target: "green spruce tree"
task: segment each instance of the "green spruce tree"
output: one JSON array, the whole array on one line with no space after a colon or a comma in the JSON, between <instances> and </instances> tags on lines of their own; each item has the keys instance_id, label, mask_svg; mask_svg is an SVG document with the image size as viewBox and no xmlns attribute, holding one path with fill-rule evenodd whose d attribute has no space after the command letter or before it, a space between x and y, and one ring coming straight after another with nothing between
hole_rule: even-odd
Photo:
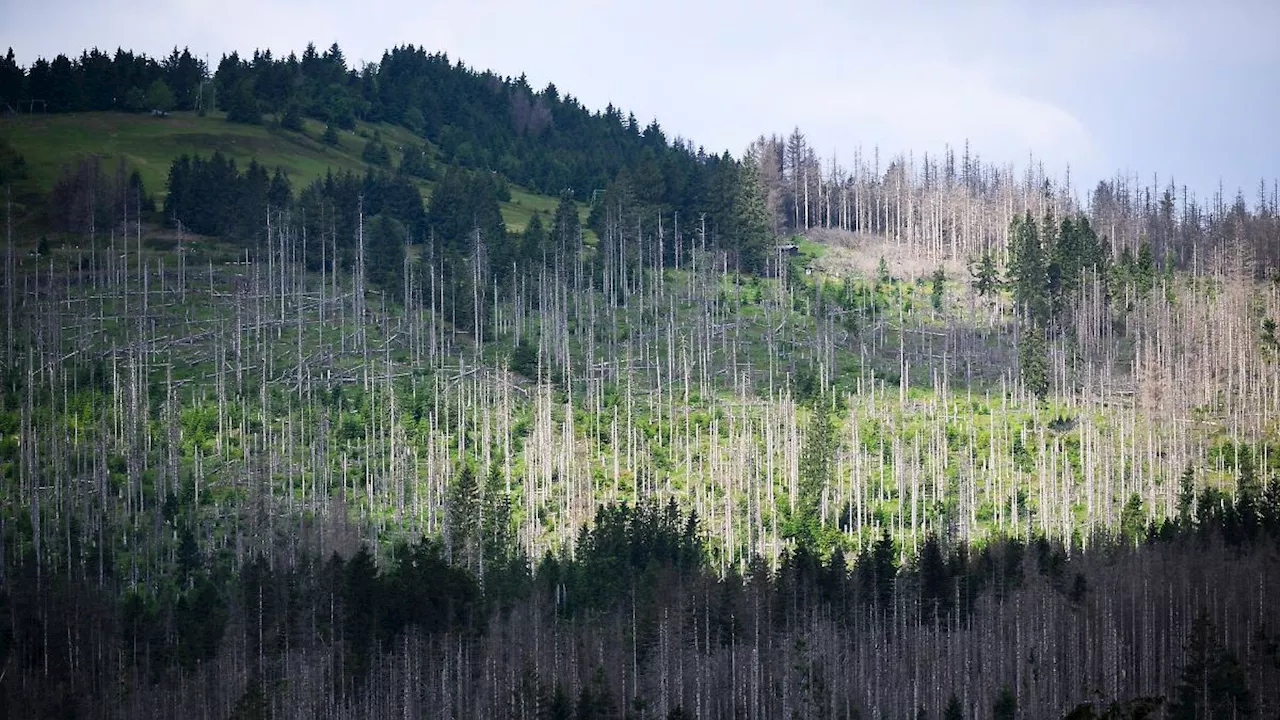
<instances>
[{"instance_id":1,"label":"green spruce tree","mask_svg":"<svg viewBox=\"0 0 1280 720\"><path fill-rule=\"evenodd\" d=\"M749 158L743 162L738 175L734 206L735 224L733 240L743 269L750 272L759 273L764 271L770 254L773 235L763 187L755 161Z\"/></svg>"},{"instance_id":2,"label":"green spruce tree","mask_svg":"<svg viewBox=\"0 0 1280 720\"><path fill-rule=\"evenodd\" d=\"M1047 294L1048 272L1047 261L1041 241L1039 227L1028 212L1025 216L1015 217L1011 227L1011 253L1010 272L1015 302L1024 320L1043 325L1048 322L1049 306Z\"/></svg>"},{"instance_id":3,"label":"green spruce tree","mask_svg":"<svg viewBox=\"0 0 1280 720\"><path fill-rule=\"evenodd\" d=\"M791 534L797 543L818 554L826 549L819 547L822 532L821 517L821 503L823 494L831 479L834 470L835 432L831 414L819 399L807 423L799 464L799 478L798 499L792 524Z\"/></svg>"},{"instance_id":4,"label":"green spruce tree","mask_svg":"<svg viewBox=\"0 0 1280 720\"><path fill-rule=\"evenodd\" d=\"M998 272L993 255L990 249L985 249L978 262L971 270L973 276L972 285L977 294L984 297L994 293L998 285Z\"/></svg>"},{"instance_id":5,"label":"green spruce tree","mask_svg":"<svg viewBox=\"0 0 1280 720\"><path fill-rule=\"evenodd\" d=\"M1007 684L1002 686L994 701L992 713L993 720L1016 720L1017 716L1017 702L1016 697L1011 688Z\"/></svg>"},{"instance_id":6,"label":"green spruce tree","mask_svg":"<svg viewBox=\"0 0 1280 720\"><path fill-rule=\"evenodd\" d=\"M1253 716L1253 698L1245 671L1231 652L1223 647L1219 639L1219 632L1206 613L1202 612L1193 623L1187 651L1187 661L1182 671L1180 681L1174 690L1167 716L1171 720L1229 720Z\"/></svg>"},{"instance_id":7,"label":"green spruce tree","mask_svg":"<svg viewBox=\"0 0 1280 720\"><path fill-rule=\"evenodd\" d=\"M964 720L964 712L962 704L956 693L952 692L950 696L943 715L943 720Z\"/></svg>"},{"instance_id":8,"label":"green spruce tree","mask_svg":"<svg viewBox=\"0 0 1280 720\"><path fill-rule=\"evenodd\" d=\"M1038 399L1042 400L1047 396L1050 385L1047 342L1043 328L1039 325L1033 323L1023 332L1018 348L1020 377L1026 390Z\"/></svg>"},{"instance_id":9,"label":"green spruce tree","mask_svg":"<svg viewBox=\"0 0 1280 720\"><path fill-rule=\"evenodd\" d=\"M938 267L931 276L931 305L935 311L941 311L945 300L945 288L946 276L943 267Z\"/></svg>"}]
</instances>

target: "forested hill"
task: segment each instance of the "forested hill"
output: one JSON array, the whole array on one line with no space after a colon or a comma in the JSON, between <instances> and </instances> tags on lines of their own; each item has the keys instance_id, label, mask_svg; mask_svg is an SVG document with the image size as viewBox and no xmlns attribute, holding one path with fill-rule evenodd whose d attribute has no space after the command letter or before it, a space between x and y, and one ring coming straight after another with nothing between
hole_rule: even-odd
<instances>
[{"instance_id":1,"label":"forested hill","mask_svg":"<svg viewBox=\"0 0 1280 720\"><path fill-rule=\"evenodd\" d=\"M295 210L293 222L327 223L332 245L350 270L359 214L374 216L387 207L397 225L374 224L401 241L428 244L442 252L455 277L478 230L494 275L507 274L513 261L543 256L539 238L544 228L561 238L559 250L578 256L580 241L602 235L610 224L624 255L649 263L675 260L682 247L662 239L663 228L698 227L700 244L732 251L735 266L762 272L775 228L764 205L766 194L752 161L706 153L685 140L670 140L655 119L646 126L613 106L593 112L552 85L535 91L526 80L473 70L443 54L409 46L390 49L379 63L350 68L337 44L322 53L311 47L278 59L267 49L245 59L233 51L211 68L184 49L159 60L119 49L112 56L97 49L19 67L10 52L0 64L0 107L16 116L0 135L17 135L37 118L80 113L88 129L103 120L88 113L135 113L147 127L128 130L156 141L114 180L77 158L93 159L101 148L82 141L79 154L54 153L63 169L46 203L37 197L23 204L48 209L52 228L83 233L130 213L125 207L133 195L134 215L150 206L148 193L163 192L166 202L155 204L165 224L258 246L266 239L266 214ZM590 210L588 238L546 215L524 239L505 236L508 230L524 231L538 209L498 210L491 198L510 203L513 185L542 195L532 203L566 219L566 201ZM49 155L49 147L76 133L43 129L5 151L24 163L23 153ZM266 126L268 137L211 130L203 119L217 115L230 127ZM413 195L431 196L443 187L443 198L424 207ZM283 164L308 169L308 177L290 177ZM151 174L152 183L124 176L141 170ZM161 187L157 164L173 164ZM237 151L243 156L238 167L226 161ZM521 220L517 226L501 222L514 214ZM0 173L20 177L21 166ZM174 112L178 118L141 117Z\"/></svg>"},{"instance_id":2,"label":"forested hill","mask_svg":"<svg viewBox=\"0 0 1280 720\"><path fill-rule=\"evenodd\" d=\"M379 63L350 67L337 43L321 53L311 44L302 53L277 56L270 50L255 51L249 58L232 51L211 69L185 49L159 59L119 49L112 55L96 48L71 57L60 55L51 60L38 59L25 69L16 64L11 50L0 66L0 109L55 112L180 110L224 110L233 122L258 123L273 115L286 124L308 116L347 131L355 128L357 120L400 124L434 144L444 164L499 172L513 182L552 196L567 190L584 199L607 187L624 167L629 170L642 200L693 215L705 209L712 178L713 159L687 141L669 139L656 120L645 125L613 106L594 112L551 84L539 90L530 87L525 77L505 78L488 71L476 71L445 55L409 45L388 50Z\"/></svg>"}]
</instances>

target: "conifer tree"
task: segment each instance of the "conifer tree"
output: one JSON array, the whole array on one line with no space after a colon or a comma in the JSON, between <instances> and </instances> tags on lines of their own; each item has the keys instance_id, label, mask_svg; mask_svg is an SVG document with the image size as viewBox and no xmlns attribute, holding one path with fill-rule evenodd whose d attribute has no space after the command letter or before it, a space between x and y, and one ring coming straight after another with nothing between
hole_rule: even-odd
<instances>
[{"instance_id":1,"label":"conifer tree","mask_svg":"<svg viewBox=\"0 0 1280 720\"><path fill-rule=\"evenodd\" d=\"M1189 530L1192 526L1195 497L1195 474L1192 466L1188 465L1180 476L1177 506L1177 518L1179 526L1185 530Z\"/></svg>"},{"instance_id":2,"label":"conifer tree","mask_svg":"<svg viewBox=\"0 0 1280 720\"><path fill-rule=\"evenodd\" d=\"M835 434L831 415L820 399L811 414L807 425L800 457L798 497L793 524L792 533L798 544L816 552L822 550L818 546L821 533L821 505L823 494L832 477L835 446Z\"/></svg>"},{"instance_id":3,"label":"conifer tree","mask_svg":"<svg viewBox=\"0 0 1280 720\"><path fill-rule=\"evenodd\" d=\"M1010 271L1015 301L1024 318L1035 324L1047 324L1049 309L1047 293L1048 265L1041 241L1039 226L1028 213L1021 217L1015 217L1012 223L1010 248L1011 260Z\"/></svg>"},{"instance_id":4,"label":"conifer tree","mask_svg":"<svg viewBox=\"0 0 1280 720\"><path fill-rule=\"evenodd\" d=\"M985 249L978 263L972 269L973 278L972 285L979 296L986 296L995 292L998 284L998 273L993 255L990 249Z\"/></svg>"},{"instance_id":5,"label":"conifer tree","mask_svg":"<svg viewBox=\"0 0 1280 720\"><path fill-rule=\"evenodd\" d=\"M473 571L478 569L480 560L479 531L480 494L474 471L469 462L463 462L449 491L445 534L448 557L451 562Z\"/></svg>"},{"instance_id":6,"label":"conifer tree","mask_svg":"<svg viewBox=\"0 0 1280 720\"><path fill-rule=\"evenodd\" d=\"M253 88L253 80L245 77L232 87L226 102L227 120L233 122L248 124L262 124L262 115Z\"/></svg>"},{"instance_id":7,"label":"conifer tree","mask_svg":"<svg viewBox=\"0 0 1280 720\"><path fill-rule=\"evenodd\" d=\"M938 267L931 276L931 305L935 311L941 311L945 296L945 285L946 277L945 272L942 267Z\"/></svg>"},{"instance_id":8,"label":"conifer tree","mask_svg":"<svg viewBox=\"0 0 1280 720\"><path fill-rule=\"evenodd\" d=\"M528 265L541 264L544 258L544 253L549 250L546 231L543 225L542 217L540 212L534 212L520 237L520 249L519 254L522 261ZM548 262L552 259L548 257Z\"/></svg>"},{"instance_id":9,"label":"conifer tree","mask_svg":"<svg viewBox=\"0 0 1280 720\"><path fill-rule=\"evenodd\" d=\"M1046 340L1044 330L1040 325L1032 323L1024 332L1019 343L1018 350L1020 376L1025 388L1038 399L1043 400L1047 395L1050 384Z\"/></svg>"},{"instance_id":10,"label":"conifer tree","mask_svg":"<svg viewBox=\"0 0 1280 720\"><path fill-rule=\"evenodd\" d=\"M1014 693L1007 684L1002 686L994 701L992 713L993 720L1015 720L1017 716L1017 702Z\"/></svg>"},{"instance_id":11,"label":"conifer tree","mask_svg":"<svg viewBox=\"0 0 1280 720\"><path fill-rule=\"evenodd\" d=\"M936 535L930 533L921 548L919 556L919 585L921 616L923 621L928 622L947 613L952 597L946 563L943 557L940 543Z\"/></svg>"},{"instance_id":12,"label":"conifer tree","mask_svg":"<svg viewBox=\"0 0 1280 720\"><path fill-rule=\"evenodd\" d=\"M738 170L733 214L735 222L732 240L739 253L740 262L744 270L757 273L763 271L769 256L772 233L764 191L755 161L747 157Z\"/></svg>"},{"instance_id":13,"label":"conifer tree","mask_svg":"<svg viewBox=\"0 0 1280 720\"><path fill-rule=\"evenodd\" d=\"M566 254L576 251L581 231L581 224L576 204L571 191L566 191L561 193L554 217L552 236L553 246L563 249Z\"/></svg>"},{"instance_id":14,"label":"conifer tree","mask_svg":"<svg viewBox=\"0 0 1280 720\"><path fill-rule=\"evenodd\" d=\"M1225 649L1218 638L1218 630L1203 610L1193 624L1187 650L1187 660L1169 706L1168 717L1172 720L1225 720L1250 716L1254 713L1253 698L1246 675L1233 653Z\"/></svg>"}]
</instances>

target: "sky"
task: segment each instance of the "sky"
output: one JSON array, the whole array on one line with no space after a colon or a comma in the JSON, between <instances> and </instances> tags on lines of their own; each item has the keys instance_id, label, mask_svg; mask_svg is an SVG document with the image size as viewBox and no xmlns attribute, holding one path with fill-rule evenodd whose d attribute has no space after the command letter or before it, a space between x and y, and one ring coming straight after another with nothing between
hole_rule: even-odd
<instances>
[{"instance_id":1,"label":"sky","mask_svg":"<svg viewBox=\"0 0 1280 720\"><path fill-rule=\"evenodd\" d=\"M129 48L156 56L183 45L215 66L222 53L270 48L276 55L339 43L349 63L377 62L388 47L411 43L511 77L524 72L535 89L551 83L595 110L612 102L645 123L656 117L667 135L738 155L759 134L785 134L799 126L824 160L880 150L881 157L969 146L985 160L1022 167L1033 157L1058 179L1070 169L1073 187L1085 190L1118 173L1167 184L1169 177L1204 198L1222 185L1230 197L1240 188L1252 205L1260 181L1280 178L1280 0L1113 2L1098 0L1016 0L868 2L821 0L699 2L695 0L496 2L492 0L344 0L221 0L215 3L184 0L0 0L0 46L11 45L20 64L88 48Z\"/></svg>"}]
</instances>

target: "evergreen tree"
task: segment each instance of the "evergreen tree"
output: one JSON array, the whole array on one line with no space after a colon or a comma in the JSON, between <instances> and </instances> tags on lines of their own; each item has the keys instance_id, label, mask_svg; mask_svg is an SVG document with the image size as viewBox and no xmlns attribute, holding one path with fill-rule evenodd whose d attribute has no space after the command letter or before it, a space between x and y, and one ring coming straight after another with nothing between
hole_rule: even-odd
<instances>
[{"instance_id":1,"label":"evergreen tree","mask_svg":"<svg viewBox=\"0 0 1280 720\"><path fill-rule=\"evenodd\" d=\"M791 534L798 544L814 552L821 552L826 549L818 547L821 533L821 504L823 495L831 480L834 469L833 464L836 441L831 415L820 399L810 416L804 437L799 464L799 479L798 498L792 523Z\"/></svg>"},{"instance_id":2,"label":"evergreen tree","mask_svg":"<svg viewBox=\"0 0 1280 720\"><path fill-rule=\"evenodd\" d=\"M408 231L400 221L385 214L379 214L367 219L365 226L365 264L366 278L368 282L397 300L402 299L403 289L403 269L405 257L405 246L409 237Z\"/></svg>"},{"instance_id":3,"label":"evergreen tree","mask_svg":"<svg viewBox=\"0 0 1280 720\"><path fill-rule=\"evenodd\" d=\"M711 232L717 237L723 236L727 238L733 232L734 222L733 216L737 192L738 163L726 152L723 156L717 157L708 193L708 219Z\"/></svg>"},{"instance_id":4,"label":"evergreen tree","mask_svg":"<svg viewBox=\"0 0 1280 720\"><path fill-rule=\"evenodd\" d=\"M1272 351L1273 353L1280 348L1280 338L1277 337L1277 321L1271 317L1266 317L1262 320L1260 334L1260 339L1264 348Z\"/></svg>"},{"instance_id":5,"label":"evergreen tree","mask_svg":"<svg viewBox=\"0 0 1280 720\"><path fill-rule=\"evenodd\" d=\"M302 132L304 128L301 107L295 102L291 102L286 105L280 120L281 127L287 130L298 132Z\"/></svg>"},{"instance_id":6,"label":"evergreen tree","mask_svg":"<svg viewBox=\"0 0 1280 720\"><path fill-rule=\"evenodd\" d=\"M1017 714L1017 705L1016 698L1010 687L1006 684L1001 689L997 695L993 705L993 720L1016 720Z\"/></svg>"},{"instance_id":7,"label":"evergreen tree","mask_svg":"<svg viewBox=\"0 0 1280 720\"><path fill-rule=\"evenodd\" d=\"M522 261L528 268L542 263L545 254L549 251L547 235L542 223L541 214L535 210L520 238L520 250L519 254Z\"/></svg>"},{"instance_id":8,"label":"evergreen tree","mask_svg":"<svg viewBox=\"0 0 1280 720\"><path fill-rule=\"evenodd\" d=\"M497 246L505 235L505 228L493 182L487 173L478 173L450 168L435 186L426 212L425 225L431 231L438 246L461 259L470 253L473 231L479 229L484 242L491 247Z\"/></svg>"},{"instance_id":9,"label":"evergreen tree","mask_svg":"<svg viewBox=\"0 0 1280 720\"><path fill-rule=\"evenodd\" d=\"M244 692L233 709L229 720L267 720L271 717L269 704L264 695L260 680L256 677L252 677L248 683Z\"/></svg>"},{"instance_id":10,"label":"evergreen tree","mask_svg":"<svg viewBox=\"0 0 1280 720\"><path fill-rule=\"evenodd\" d=\"M945 615L949 611L952 597L947 565L942 553L941 546L936 534L929 533L920 551L918 563L920 602L922 620L926 622Z\"/></svg>"},{"instance_id":11,"label":"evergreen tree","mask_svg":"<svg viewBox=\"0 0 1280 720\"><path fill-rule=\"evenodd\" d=\"M1025 388L1038 399L1042 400L1047 396L1050 385L1047 343L1043 328L1037 324L1031 324L1023 333L1018 348L1020 376Z\"/></svg>"},{"instance_id":12,"label":"evergreen tree","mask_svg":"<svg viewBox=\"0 0 1280 720\"><path fill-rule=\"evenodd\" d=\"M892 606L893 596L897 573L897 553L894 541L887 527L882 526L881 535L864 553L858 562L857 572L861 583L867 593L864 597L873 601L880 609L886 609Z\"/></svg>"},{"instance_id":13,"label":"evergreen tree","mask_svg":"<svg viewBox=\"0 0 1280 720\"><path fill-rule=\"evenodd\" d=\"M574 704L561 684L556 682L549 704L544 708L540 708L539 717L548 720L573 720L574 714Z\"/></svg>"},{"instance_id":14,"label":"evergreen tree","mask_svg":"<svg viewBox=\"0 0 1280 720\"><path fill-rule=\"evenodd\" d=\"M343 639L347 651L346 674L349 681L361 682L369 670L378 613L379 596L377 570L374 558L367 547L362 545L360 549L346 565L342 588L342 607L344 612Z\"/></svg>"},{"instance_id":15,"label":"evergreen tree","mask_svg":"<svg viewBox=\"0 0 1280 720\"><path fill-rule=\"evenodd\" d=\"M1134 544L1141 540L1146 524L1146 514L1141 497L1136 493L1132 493L1122 509L1120 529L1121 535L1129 544Z\"/></svg>"},{"instance_id":16,"label":"evergreen tree","mask_svg":"<svg viewBox=\"0 0 1280 720\"><path fill-rule=\"evenodd\" d=\"M1047 210L1042 220L1039 233L1043 268L1043 315L1040 319L1047 327L1053 319L1058 317L1066 302L1071 296L1064 293L1063 286L1064 264L1075 263L1075 258L1064 258L1060 253L1061 236L1059 226L1054 217L1051 210Z\"/></svg>"},{"instance_id":17,"label":"evergreen tree","mask_svg":"<svg viewBox=\"0 0 1280 720\"><path fill-rule=\"evenodd\" d=\"M9 47L5 56L0 61L0 97L11 103L15 102L24 96L23 87L25 78L23 69L17 64L13 49Z\"/></svg>"},{"instance_id":18,"label":"evergreen tree","mask_svg":"<svg viewBox=\"0 0 1280 720\"><path fill-rule=\"evenodd\" d=\"M942 267L938 267L931 277L931 305L935 311L941 311L944 304L946 275Z\"/></svg>"},{"instance_id":19,"label":"evergreen tree","mask_svg":"<svg viewBox=\"0 0 1280 720\"><path fill-rule=\"evenodd\" d=\"M500 581L516 579L512 562L518 559L518 544L513 525L511 499L505 488L505 483L499 463L493 462L487 477L483 494L483 507L479 531L481 535L482 550L484 559L484 581L487 594L504 597L514 591L514 586L495 587ZM522 568L524 563L519 561Z\"/></svg>"},{"instance_id":20,"label":"evergreen tree","mask_svg":"<svg viewBox=\"0 0 1280 720\"><path fill-rule=\"evenodd\" d=\"M1253 501L1260 495L1261 484L1256 471L1253 448L1246 445L1237 445L1238 454L1237 467L1237 485L1236 490L1237 498L1248 498Z\"/></svg>"},{"instance_id":21,"label":"evergreen tree","mask_svg":"<svg viewBox=\"0 0 1280 720\"><path fill-rule=\"evenodd\" d=\"M955 692L951 692L950 696L943 715L943 720L964 720L964 714L963 707L959 698Z\"/></svg>"},{"instance_id":22,"label":"evergreen tree","mask_svg":"<svg viewBox=\"0 0 1280 720\"><path fill-rule=\"evenodd\" d=\"M1234 544L1247 541L1252 541L1256 538L1259 527L1262 485L1257 475L1252 448L1248 446L1239 446L1238 450L1236 499L1234 507L1228 515L1228 522L1224 533L1228 542Z\"/></svg>"},{"instance_id":23,"label":"evergreen tree","mask_svg":"<svg viewBox=\"0 0 1280 720\"><path fill-rule=\"evenodd\" d=\"M584 683L581 689L576 707L575 720L610 720L616 716L616 707L602 670L597 669L589 683Z\"/></svg>"},{"instance_id":24,"label":"evergreen tree","mask_svg":"<svg viewBox=\"0 0 1280 720\"><path fill-rule=\"evenodd\" d=\"M1078 213L1073 224L1076 235L1076 245L1079 249L1080 265L1083 270L1096 270L1100 277L1105 278L1109 262L1109 249L1093 228L1087 216L1083 213Z\"/></svg>"},{"instance_id":25,"label":"evergreen tree","mask_svg":"<svg viewBox=\"0 0 1280 720\"><path fill-rule=\"evenodd\" d=\"M227 121L248 124L261 124L262 120L261 110L253 90L253 82L251 78L244 78L234 85L228 94L226 101Z\"/></svg>"},{"instance_id":26,"label":"evergreen tree","mask_svg":"<svg viewBox=\"0 0 1280 720\"><path fill-rule=\"evenodd\" d=\"M1139 293L1145 294L1151 291L1154 286L1157 268L1150 243L1144 240L1140 245L1138 255L1133 267L1133 276Z\"/></svg>"},{"instance_id":27,"label":"evergreen tree","mask_svg":"<svg viewBox=\"0 0 1280 720\"><path fill-rule=\"evenodd\" d=\"M1177 518L1179 526L1184 530L1188 530L1192 527L1195 496L1195 476L1193 467L1189 464L1180 476L1178 501L1177 502Z\"/></svg>"},{"instance_id":28,"label":"evergreen tree","mask_svg":"<svg viewBox=\"0 0 1280 720\"><path fill-rule=\"evenodd\" d=\"M1058 230L1057 239L1052 252L1050 288L1052 313L1057 317L1064 317L1077 296L1082 280L1084 270L1095 266L1097 261L1093 258L1092 241L1088 236L1091 231L1085 218L1079 216L1075 218L1069 217L1063 219Z\"/></svg>"},{"instance_id":29,"label":"evergreen tree","mask_svg":"<svg viewBox=\"0 0 1280 720\"><path fill-rule=\"evenodd\" d=\"M430 161L427 146L406 146L397 172L407 176L428 180L433 180L436 176Z\"/></svg>"},{"instance_id":30,"label":"evergreen tree","mask_svg":"<svg viewBox=\"0 0 1280 720\"><path fill-rule=\"evenodd\" d=\"M478 569L480 558L480 528L479 524L480 494L474 471L470 464L464 461L449 491L447 501L447 514L445 531L446 545L450 562L473 571Z\"/></svg>"},{"instance_id":31,"label":"evergreen tree","mask_svg":"<svg viewBox=\"0 0 1280 720\"><path fill-rule=\"evenodd\" d=\"M1010 255L1010 270L1015 302L1026 319L1033 323L1044 325L1048 322L1049 308L1047 293L1048 273L1047 260L1042 246L1038 224L1033 220L1029 212L1024 216L1015 216L1011 226Z\"/></svg>"},{"instance_id":32,"label":"evergreen tree","mask_svg":"<svg viewBox=\"0 0 1280 720\"><path fill-rule=\"evenodd\" d=\"M971 271L973 277L972 286L979 295L984 297L995 292L998 282L998 273L993 255L989 249L985 249L978 263Z\"/></svg>"},{"instance_id":33,"label":"evergreen tree","mask_svg":"<svg viewBox=\"0 0 1280 720\"><path fill-rule=\"evenodd\" d=\"M576 204L570 191L561 192L553 222L551 242L553 247L558 248L567 255L577 250L581 232L581 225Z\"/></svg>"},{"instance_id":34,"label":"evergreen tree","mask_svg":"<svg viewBox=\"0 0 1280 720\"><path fill-rule=\"evenodd\" d=\"M327 145L335 147L339 145L339 136L337 131L332 124L326 124L324 132L322 136L322 142Z\"/></svg>"},{"instance_id":35,"label":"evergreen tree","mask_svg":"<svg viewBox=\"0 0 1280 720\"><path fill-rule=\"evenodd\" d=\"M371 165L378 167L389 167L391 162L391 158L389 150L383 142L379 133L375 133L374 137L366 143L362 151L362 160Z\"/></svg>"},{"instance_id":36,"label":"evergreen tree","mask_svg":"<svg viewBox=\"0 0 1280 720\"><path fill-rule=\"evenodd\" d=\"M281 168L277 167L272 175L267 192L267 198L268 206L274 211L280 211L289 207L292 202L292 188L288 177Z\"/></svg>"},{"instance_id":37,"label":"evergreen tree","mask_svg":"<svg viewBox=\"0 0 1280 720\"><path fill-rule=\"evenodd\" d=\"M755 161L749 157L742 163L737 176L737 188L733 207L734 223L731 241L738 252L741 266L746 271L758 273L764 270L770 254L773 233L763 187Z\"/></svg>"},{"instance_id":38,"label":"evergreen tree","mask_svg":"<svg viewBox=\"0 0 1280 720\"><path fill-rule=\"evenodd\" d=\"M1202 612L1193 623L1187 651L1187 660L1169 706L1168 717L1172 720L1225 720L1251 716L1254 710L1252 693L1248 686L1247 676L1234 655L1223 647L1218 637L1218 631L1206 613Z\"/></svg>"},{"instance_id":39,"label":"evergreen tree","mask_svg":"<svg viewBox=\"0 0 1280 720\"><path fill-rule=\"evenodd\" d=\"M181 595L173 609L175 630L178 634L177 654L180 663L187 669L195 667L197 663L210 660L216 656L228 617L226 603L213 580L201 573L193 582L193 586Z\"/></svg>"}]
</instances>

